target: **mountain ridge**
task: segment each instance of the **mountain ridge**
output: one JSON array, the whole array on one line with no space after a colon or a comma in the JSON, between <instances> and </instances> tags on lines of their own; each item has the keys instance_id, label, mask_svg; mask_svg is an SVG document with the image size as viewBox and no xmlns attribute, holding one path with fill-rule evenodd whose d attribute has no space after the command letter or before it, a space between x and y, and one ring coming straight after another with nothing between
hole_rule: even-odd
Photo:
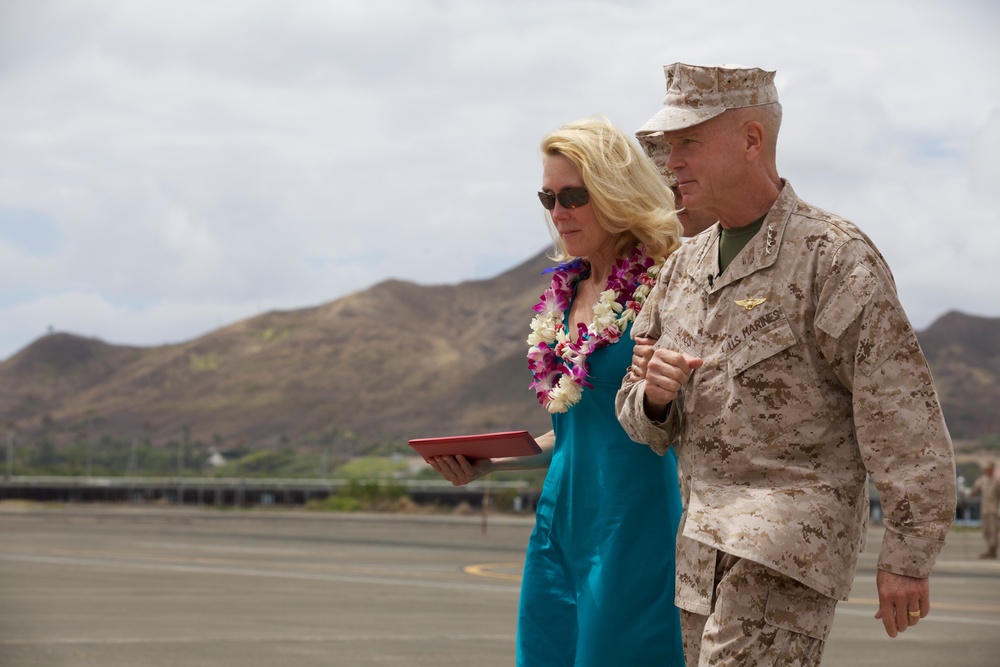
<instances>
[{"instance_id":1,"label":"mountain ridge","mask_svg":"<svg viewBox=\"0 0 1000 667\"><path fill-rule=\"evenodd\" d=\"M118 438L143 438L154 444L176 438L182 431L224 449L326 443L342 454L354 454L384 443L436 435L526 429L537 435L549 429L549 416L531 393L525 355L531 309L549 281L542 271L553 263L541 253L491 279L427 286L391 279L333 301L302 309L266 312L222 327L187 342L153 347L120 346L61 332L43 336L0 364L0 420L28 439L44 435L66 443L86 429ZM969 439L1000 435L1000 318L977 317L954 311L944 314L917 336L929 360L953 437Z\"/></svg>"}]
</instances>

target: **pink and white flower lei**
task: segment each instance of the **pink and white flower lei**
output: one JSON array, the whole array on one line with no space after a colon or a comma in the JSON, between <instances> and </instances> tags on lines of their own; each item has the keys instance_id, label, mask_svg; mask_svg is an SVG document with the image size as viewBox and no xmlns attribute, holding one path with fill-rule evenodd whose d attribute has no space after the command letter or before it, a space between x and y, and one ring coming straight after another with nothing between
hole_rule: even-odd
<instances>
[{"instance_id":1,"label":"pink and white flower lei","mask_svg":"<svg viewBox=\"0 0 1000 667\"><path fill-rule=\"evenodd\" d=\"M589 371L587 359L594 350L617 342L644 303L664 262L663 258L653 259L646 255L644 245L635 247L629 257L616 260L604 290L595 305L593 321L588 325L579 322L575 339L571 340L564 324L564 316L571 303L577 282L591 269L587 260L579 259L555 267L551 285L541 296L541 301L533 308L537 315L532 319L529 338L528 365L533 377L530 387L535 389L539 402L551 413L563 413L579 401L584 387L593 387L587 380Z\"/></svg>"}]
</instances>

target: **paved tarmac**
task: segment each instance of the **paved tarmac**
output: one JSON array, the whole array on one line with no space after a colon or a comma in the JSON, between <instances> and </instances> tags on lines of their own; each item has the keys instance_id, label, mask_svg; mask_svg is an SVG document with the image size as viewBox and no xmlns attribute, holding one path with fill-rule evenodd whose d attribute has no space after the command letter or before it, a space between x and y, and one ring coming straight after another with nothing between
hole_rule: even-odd
<instances>
[{"instance_id":1,"label":"paved tarmac","mask_svg":"<svg viewBox=\"0 0 1000 667\"><path fill-rule=\"evenodd\" d=\"M45 508L17 503L0 503L0 667L132 667L182 665L186 667L437 666L509 667L513 662L518 586L525 544L533 523L531 518L490 516L484 534L482 517L320 514L297 511L288 512L83 506ZM1000 665L1000 562L977 559L983 545L978 531L953 532L932 578L932 615L893 641L875 618L874 567L882 531L874 527L856 579L851 601L840 605L823 664L827 666L975 667Z\"/></svg>"}]
</instances>

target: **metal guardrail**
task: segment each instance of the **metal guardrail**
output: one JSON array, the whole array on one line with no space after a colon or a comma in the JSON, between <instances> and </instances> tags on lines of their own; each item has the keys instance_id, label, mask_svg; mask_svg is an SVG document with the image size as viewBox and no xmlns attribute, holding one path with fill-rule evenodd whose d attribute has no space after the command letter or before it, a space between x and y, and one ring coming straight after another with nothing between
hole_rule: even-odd
<instances>
[{"instance_id":1,"label":"metal guardrail","mask_svg":"<svg viewBox=\"0 0 1000 667\"><path fill-rule=\"evenodd\" d=\"M527 506L533 503L537 494L524 481L493 481L479 480L458 488L443 480L382 479L376 480L279 478L123 477L11 476L0 479L0 499L76 502L106 502L187 504L236 506L259 505L301 505L333 495L352 484L377 482L386 486L400 487L417 502L434 502L451 505L464 501L479 506L489 493L506 492L520 498L518 505Z\"/></svg>"},{"instance_id":2,"label":"metal guardrail","mask_svg":"<svg viewBox=\"0 0 1000 667\"><path fill-rule=\"evenodd\" d=\"M408 489L461 489L444 480L423 480L382 478L369 480L302 478L256 478L250 477L232 478L178 477L123 477L49 476L13 476L0 479L0 486L25 487L56 484L61 486L106 488L125 487L140 485L149 486L176 486L180 484L193 487L217 486L230 488L238 486L257 486L299 488L320 488L337 490L354 482L377 482L389 485L398 485ZM476 480L463 488L481 488L488 486L494 489L526 489L529 485L525 481L492 481Z\"/></svg>"}]
</instances>

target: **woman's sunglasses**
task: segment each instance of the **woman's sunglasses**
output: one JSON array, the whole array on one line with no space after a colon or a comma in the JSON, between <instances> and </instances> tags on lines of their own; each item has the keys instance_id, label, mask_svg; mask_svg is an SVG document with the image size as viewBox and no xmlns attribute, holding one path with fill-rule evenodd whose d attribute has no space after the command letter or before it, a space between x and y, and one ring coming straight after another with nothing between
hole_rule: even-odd
<instances>
[{"instance_id":1,"label":"woman's sunglasses","mask_svg":"<svg viewBox=\"0 0 1000 667\"><path fill-rule=\"evenodd\" d=\"M544 208L551 211L555 208L555 204L557 200L564 208L573 209L586 205L589 201L589 193L587 189L583 187L572 187L567 188L556 194L542 191L537 192L538 197Z\"/></svg>"}]
</instances>

